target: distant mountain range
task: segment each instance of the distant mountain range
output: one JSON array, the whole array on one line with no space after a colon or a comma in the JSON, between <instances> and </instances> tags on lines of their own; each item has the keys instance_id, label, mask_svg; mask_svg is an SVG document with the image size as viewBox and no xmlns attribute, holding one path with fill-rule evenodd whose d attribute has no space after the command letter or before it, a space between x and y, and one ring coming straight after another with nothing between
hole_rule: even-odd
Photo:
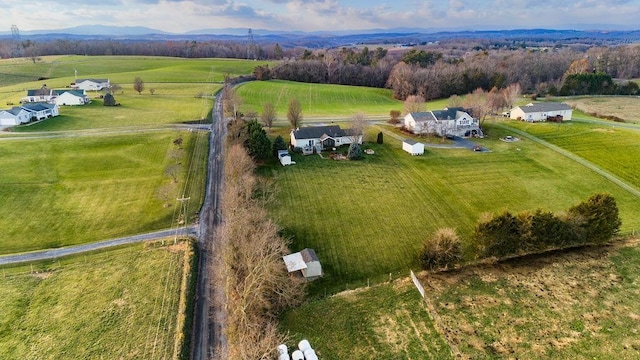
<instances>
[{"instance_id":1,"label":"distant mountain range","mask_svg":"<svg viewBox=\"0 0 640 360\"><path fill-rule=\"evenodd\" d=\"M454 29L432 28L405 28L310 32L294 31L275 31L263 29L252 29L253 38L258 43L277 43L286 46L329 47L366 43L428 43L453 38L488 39L505 39L517 41L544 41L559 42L567 40L578 43L580 39L613 43L640 42L640 30L620 29L613 25L600 25L600 30L589 30L597 25L575 25L575 29L527 29L503 30L458 28ZM21 38L35 41L57 39L85 39L130 41L151 40L173 40L177 41L192 40L200 41L217 40L247 41L249 28L200 29L179 34L145 27L129 27L94 25L86 25L54 30L20 31ZM0 38L8 38L12 36L10 31L0 32Z\"/></svg>"}]
</instances>

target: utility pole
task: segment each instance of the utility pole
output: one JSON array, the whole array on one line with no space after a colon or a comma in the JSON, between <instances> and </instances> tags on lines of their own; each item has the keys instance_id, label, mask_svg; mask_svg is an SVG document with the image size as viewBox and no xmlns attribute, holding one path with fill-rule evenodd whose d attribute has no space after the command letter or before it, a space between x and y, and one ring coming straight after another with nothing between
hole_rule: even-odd
<instances>
[{"instance_id":1,"label":"utility pole","mask_svg":"<svg viewBox=\"0 0 640 360\"><path fill-rule=\"evenodd\" d=\"M184 197L184 196L181 198L177 198L176 200L181 202L182 206L182 212L184 219L183 218L185 230L187 226L187 203L189 199L190 201L190 197ZM174 244L178 243L177 242L177 228L174 237Z\"/></svg>"}]
</instances>

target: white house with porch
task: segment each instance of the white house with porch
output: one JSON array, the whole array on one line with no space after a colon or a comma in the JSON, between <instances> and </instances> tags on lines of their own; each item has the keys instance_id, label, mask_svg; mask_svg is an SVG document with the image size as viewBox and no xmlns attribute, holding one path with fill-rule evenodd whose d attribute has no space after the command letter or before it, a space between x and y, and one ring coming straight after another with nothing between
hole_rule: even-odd
<instances>
[{"instance_id":1,"label":"white house with porch","mask_svg":"<svg viewBox=\"0 0 640 360\"><path fill-rule=\"evenodd\" d=\"M71 84L72 88L79 90L94 91L99 91L103 89L107 89L111 87L109 79L76 79L75 83Z\"/></svg>"},{"instance_id":2,"label":"white house with porch","mask_svg":"<svg viewBox=\"0 0 640 360\"><path fill-rule=\"evenodd\" d=\"M484 136L480 128L479 121L475 119L462 108L454 107L456 108L446 108L442 110L438 110L408 113L404 118L404 127L408 130L415 134L436 134L440 136L457 136L461 137Z\"/></svg>"},{"instance_id":3,"label":"white house with porch","mask_svg":"<svg viewBox=\"0 0 640 360\"><path fill-rule=\"evenodd\" d=\"M0 110L0 126L14 126L29 122L30 118L30 113L24 109L20 107L14 107L10 109Z\"/></svg>"},{"instance_id":4,"label":"white house with porch","mask_svg":"<svg viewBox=\"0 0 640 360\"><path fill-rule=\"evenodd\" d=\"M559 117L563 121L572 119L572 108L568 104L553 102L543 102L539 103L530 103L526 105L514 107L510 112L510 119L518 119L529 122L534 122L545 121L549 118L555 118Z\"/></svg>"},{"instance_id":5,"label":"white house with porch","mask_svg":"<svg viewBox=\"0 0 640 360\"><path fill-rule=\"evenodd\" d=\"M29 113L29 119L42 120L47 118L54 117L59 115L59 108L57 104L41 103L26 103L20 107Z\"/></svg>"},{"instance_id":6,"label":"white house with porch","mask_svg":"<svg viewBox=\"0 0 640 360\"><path fill-rule=\"evenodd\" d=\"M362 135L353 135L352 129L342 129L337 125L329 126L312 126L300 128L291 131L290 136L290 143L295 148L301 148L304 154L311 154L314 152L320 152L324 150L329 150L340 146L353 144L351 143L355 142L362 145Z\"/></svg>"}]
</instances>

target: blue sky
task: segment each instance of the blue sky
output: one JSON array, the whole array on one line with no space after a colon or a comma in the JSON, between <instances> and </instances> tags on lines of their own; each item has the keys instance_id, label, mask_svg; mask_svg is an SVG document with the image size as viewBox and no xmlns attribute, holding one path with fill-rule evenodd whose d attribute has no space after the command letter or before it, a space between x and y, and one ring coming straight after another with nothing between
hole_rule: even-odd
<instances>
[{"instance_id":1,"label":"blue sky","mask_svg":"<svg viewBox=\"0 0 640 360\"><path fill-rule=\"evenodd\" d=\"M556 29L579 28L584 24L597 25L606 30L611 27L640 29L640 0L433 0L425 1L403 0L184 0L34 0L26 1L0 0L0 32L8 31L14 23L22 31L65 28L80 25L142 26L177 33L200 29L233 28L315 31L408 27L433 28L500 29L531 28L552 28Z\"/></svg>"}]
</instances>

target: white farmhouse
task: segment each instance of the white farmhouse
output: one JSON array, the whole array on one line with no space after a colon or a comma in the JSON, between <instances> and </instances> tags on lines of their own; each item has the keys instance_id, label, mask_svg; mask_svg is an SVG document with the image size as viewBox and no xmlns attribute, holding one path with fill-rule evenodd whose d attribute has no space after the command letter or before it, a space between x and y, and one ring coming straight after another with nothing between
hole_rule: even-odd
<instances>
[{"instance_id":1,"label":"white farmhouse","mask_svg":"<svg viewBox=\"0 0 640 360\"><path fill-rule=\"evenodd\" d=\"M54 117L59 115L59 108L57 104L39 103L26 103L20 107L29 113L29 119L42 120L47 118Z\"/></svg>"},{"instance_id":2,"label":"white farmhouse","mask_svg":"<svg viewBox=\"0 0 640 360\"><path fill-rule=\"evenodd\" d=\"M318 152L340 146L345 145L349 145L355 141L359 144L362 144L362 135L354 136L350 129L343 130L336 124L331 126L314 126L299 128L291 131L290 138L291 146L301 148L304 154L311 154L315 151Z\"/></svg>"},{"instance_id":3,"label":"white farmhouse","mask_svg":"<svg viewBox=\"0 0 640 360\"><path fill-rule=\"evenodd\" d=\"M444 108L446 109L421 112L415 112L407 114L404 118L404 127L408 130L415 134L436 134L440 136L459 136L461 137L484 136L479 126L479 121L475 119L461 108Z\"/></svg>"},{"instance_id":4,"label":"white farmhouse","mask_svg":"<svg viewBox=\"0 0 640 360\"><path fill-rule=\"evenodd\" d=\"M529 122L545 121L549 118L557 117L561 117L561 120L571 120L572 114L572 109L568 104L552 102L544 102L540 103L530 103L524 106L517 106L510 110L510 119L518 119Z\"/></svg>"},{"instance_id":5,"label":"white farmhouse","mask_svg":"<svg viewBox=\"0 0 640 360\"><path fill-rule=\"evenodd\" d=\"M13 126L18 125L29 122L30 118L30 113L24 109L20 107L12 107L14 108L4 110L0 110L0 126Z\"/></svg>"},{"instance_id":6,"label":"white farmhouse","mask_svg":"<svg viewBox=\"0 0 640 360\"><path fill-rule=\"evenodd\" d=\"M111 87L109 79L76 79L75 83L71 84L73 88L78 90L93 91L99 91L103 89L107 89Z\"/></svg>"},{"instance_id":7,"label":"white farmhouse","mask_svg":"<svg viewBox=\"0 0 640 360\"><path fill-rule=\"evenodd\" d=\"M423 155L424 153L424 144L411 139L405 139L402 144L403 150L407 152L412 155Z\"/></svg>"},{"instance_id":8,"label":"white farmhouse","mask_svg":"<svg viewBox=\"0 0 640 360\"><path fill-rule=\"evenodd\" d=\"M58 95L54 99L55 103L60 106L71 105L84 105L89 103L90 101L84 90L57 90Z\"/></svg>"}]
</instances>

